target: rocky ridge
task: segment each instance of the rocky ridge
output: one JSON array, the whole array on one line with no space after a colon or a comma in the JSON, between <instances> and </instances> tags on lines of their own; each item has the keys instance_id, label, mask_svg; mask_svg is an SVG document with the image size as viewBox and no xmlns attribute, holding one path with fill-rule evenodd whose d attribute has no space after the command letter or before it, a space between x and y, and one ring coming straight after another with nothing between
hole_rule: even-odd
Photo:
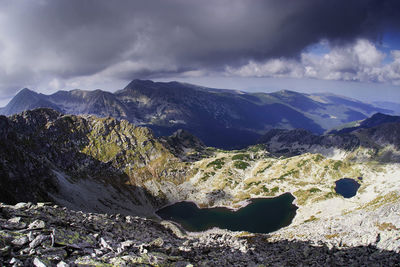
<instances>
[{"instance_id":1,"label":"rocky ridge","mask_svg":"<svg viewBox=\"0 0 400 267\"><path fill-rule=\"evenodd\" d=\"M323 265L346 266L366 265L371 266L395 266L400 260L400 254L378 249L373 246L343 247L329 247L321 242L315 245L308 242L280 240L273 241L269 235L250 235L214 229L200 234L193 234L182 232L175 226L168 222L157 222L138 217L77 212L47 203L19 203L14 206L0 204L0 266L56 266L60 267L73 266L131 266L135 265L148 266L292 266L296 265L319 266Z\"/></svg>"},{"instance_id":2,"label":"rocky ridge","mask_svg":"<svg viewBox=\"0 0 400 267\"><path fill-rule=\"evenodd\" d=\"M327 130L344 123L363 119L377 112L391 113L390 110L379 108L355 100L333 95L309 95L286 90L273 93L253 93L231 90L216 89L176 82L157 82L136 79L129 83L125 88L114 93L99 90L89 91L81 90L59 91L51 95L39 94L26 88L22 90L12 99L8 105L0 110L0 114L11 115L31 109L43 107L54 109L62 113L80 115L89 114L101 117L109 116L152 128L156 136L167 136L179 129L185 129L199 137L208 146L223 148L242 148L255 143L260 136L269 130L275 128L293 129L302 128L320 134Z\"/></svg>"},{"instance_id":3,"label":"rocky ridge","mask_svg":"<svg viewBox=\"0 0 400 267\"><path fill-rule=\"evenodd\" d=\"M117 212L125 214L152 214L155 207L165 204L167 200L160 194L152 195L142 186L147 180L179 183L184 177L184 163L176 157L156 139L148 128L134 126L126 121L121 121L111 118L98 118L91 116L84 116L64 115L50 109L37 109L9 117L0 116L0 143L2 148L0 152L0 183L1 187L0 201L6 201L12 203L23 201L53 201L68 207L87 211L110 212Z\"/></svg>"}]
</instances>

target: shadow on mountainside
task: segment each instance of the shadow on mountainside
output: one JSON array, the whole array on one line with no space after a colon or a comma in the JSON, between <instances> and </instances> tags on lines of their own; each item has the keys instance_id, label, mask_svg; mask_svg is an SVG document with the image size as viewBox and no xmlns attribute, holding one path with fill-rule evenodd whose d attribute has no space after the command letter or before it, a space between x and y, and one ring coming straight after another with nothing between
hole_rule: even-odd
<instances>
[{"instance_id":1,"label":"shadow on mountainside","mask_svg":"<svg viewBox=\"0 0 400 267\"><path fill-rule=\"evenodd\" d=\"M0 115L0 201L9 204L15 204L19 202L40 202L53 201L73 209L78 209L90 212L97 212L118 213L134 215L151 214L155 208L159 207L166 203L165 199L152 196L146 189L136 185L134 180L118 168L113 166L112 161L104 162L80 151L85 146L90 143L87 134L87 121L78 117L63 116L58 112L46 109L23 113L23 115L14 117L12 120ZM138 180L142 177L132 177Z\"/></svg>"},{"instance_id":2,"label":"shadow on mountainside","mask_svg":"<svg viewBox=\"0 0 400 267\"><path fill-rule=\"evenodd\" d=\"M372 150L369 153L372 159L381 162L399 162L399 156L391 154L392 151L400 151L400 123L387 123L371 128L354 130L354 132L337 134L316 135L307 130L299 129L292 130L276 129L271 130L258 140L257 143L262 145L273 155L277 157L284 156L294 156L306 153L320 153L326 155L335 155L335 149L350 152L356 152L358 148L364 148ZM390 151L385 151L385 147L392 147Z\"/></svg>"}]
</instances>

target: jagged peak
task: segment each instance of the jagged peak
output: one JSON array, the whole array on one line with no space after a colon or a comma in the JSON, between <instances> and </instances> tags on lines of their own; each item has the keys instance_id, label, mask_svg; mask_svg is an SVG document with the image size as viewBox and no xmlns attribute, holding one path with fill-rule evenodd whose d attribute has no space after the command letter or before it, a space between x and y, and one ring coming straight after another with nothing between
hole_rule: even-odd
<instances>
[{"instance_id":1,"label":"jagged peak","mask_svg":"<svg viewBox=\"0 0 400 267\"><path fill-rule=\"evenodd\" d=\"M51 108L40 107L42 108L38 108L30 110L22 111L22 112L15 115L13 116L20 116L25 117L29 116L30 117L34 116L43 115L50 118L57 118L63 115L62 113Z\"/></svg>"}]
</instances>

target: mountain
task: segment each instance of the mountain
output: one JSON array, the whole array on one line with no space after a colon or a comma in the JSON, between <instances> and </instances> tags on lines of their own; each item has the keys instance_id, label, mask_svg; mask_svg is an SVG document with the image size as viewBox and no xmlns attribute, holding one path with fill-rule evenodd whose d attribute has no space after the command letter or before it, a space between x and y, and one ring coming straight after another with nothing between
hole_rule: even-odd
<instances>
[{"instance_id":1,"label":"mountain","mask_svg":"<svg viewBox=\"0 0 400 267\"><path fill-rule=\"evenodd\" d=\"M28 89L29 88L24 88L3 108L0 110L2 114L8 115L20 113L20 112L40 107L46 107L51 108L57 110L61 109L55 104L48 100L46 95L40 94Z\"/></svg>"},{"instance_id":2,"label":"mountain","mask_svg":"<svg viewBox=\"0 0 400 267\"><path fill-rule=\"evenodd\" d=\"M400 116L393 116L380 113L375 114L369 118L363 120L352 122L348 124L343 125L336 129L331 130L329 133L334 133L339 134L348 133L358 129L366 129L382 125L387 123L391 123L400 122Z\"/></svg>"},{"instance_id":3,"label":"mountain","mask_svg":"<svg viewBox=\"0 0 400 267\"><path fill-rule=\"evenodd\" d=\"M400 162L400 116L392 116L378 113L358 123L359 125L355 127L344 128L340 130L335 130L323 135L316 135L307 130L299 129L292 130L276 129L271 130L264 135L259 139L258 143L263 145L265 149L277 156L292 156L301 155L305 153L319 153L333 157L340 151L347 153L356 153L351 156L355 158L365 157L362 153L357 155L359 149L365 149L369 150L369 160L375 160L381 162Z\"/></svg>"},{"instance_id":4,"label":"mountain","mask_svg":"<svg viewBox=\"0 0 400 267\"><path fill-rule=\"evenodd\" d=\"M240 91L209 88L177 82L155 82L147 80L134 80L123 89L112 93L99 90L91 91L78 90L60 91L50 95L38 94L26 88L16 95L4 109L0 110L4 115L10 115L29 109L41 107L48 107L69 114L91 114L102 117L109 116L119 119L125 119L136 124L150 127L157 136L167 136L179 129L185 129L200 138L206 145L224 148L240 148L255 143L258 138L269 130L275 128L282 128L289 129L302 128L318 134L334 127L351 121L364 119L376 112L390 113L391 111L360 102L356 100L333 95L323 94L313 95L284 90L270 94L264 93L248 93Z\"/></svg>"},{"instance_id":5,"label":"mountain","mask_svg":"<svg viewBox=\"0 0 400 267\"><path fill-rule=\"evenodd\" d=\"M161 180L165 182L180 182L185 172L170 172L171 169L181 170L184 163L176 157L159 141L153 135L149 128L137 127L124 120L120 121L110 117L101 119L91 116L64 115L54 110L41 108L8 117L0 116L0 202L8 203L50 201L75 209L101 212L129 214L142 214L151 215L155 207L165 204L166 200L162 195L153 194L143 185L149 180ZM186 151L179 151L183 158L186 153L190 153L191 145L181 137L181 142L186 143Z\"/></svg>"}]
</instances>

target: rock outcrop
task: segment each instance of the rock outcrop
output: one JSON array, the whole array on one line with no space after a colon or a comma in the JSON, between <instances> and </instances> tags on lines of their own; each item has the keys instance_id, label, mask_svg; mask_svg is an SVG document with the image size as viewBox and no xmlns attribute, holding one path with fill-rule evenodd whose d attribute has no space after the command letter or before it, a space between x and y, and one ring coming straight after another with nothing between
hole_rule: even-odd
<instances>
[{"instance_id":1,"label":"rock outcrop","mask_svg":"<svg viewBox=\"0 0 400 267\"><path fill-rule=\"evenodd\" d=\"M352 248L340 247L329 247L323 242L314 245L309 242L284 240L274 241L267 235L252 235L219 230L213 230L197 234L189 234L182 232L175 226L167 222L158 222L138 217L77 212L46 203L19 203L14 206L0 204L0 265L5 266L111 266L133 266L137 265L150 266L295 266L299 265L314 266L395 266L400 260L400 254L378 249L373 246L360 246Z\"/></svg>"},{"instance_id":2,"label":"rock outcrop","mask_svg":"<svg viewBox=\"0 0 400 267\"><path fill-rule=\"evenodd\" d=\"M52 201L68 207L87 211L108 212L117 212L125 214L152 214L154 208L167 203L162 195L150 194L144 186L147 180L157 181L161 179L165 181L177 182L182 180L184 174L181 160L177 158L154 137L148 128L137 127L124 120L120 121L112 118L98 118L91 116L64 115L51 109L37 109L9 117L0 116L0 201L12 204L23 201ZM171 168L180 171L170 172Z\"/></svg>"}]
</instances>

